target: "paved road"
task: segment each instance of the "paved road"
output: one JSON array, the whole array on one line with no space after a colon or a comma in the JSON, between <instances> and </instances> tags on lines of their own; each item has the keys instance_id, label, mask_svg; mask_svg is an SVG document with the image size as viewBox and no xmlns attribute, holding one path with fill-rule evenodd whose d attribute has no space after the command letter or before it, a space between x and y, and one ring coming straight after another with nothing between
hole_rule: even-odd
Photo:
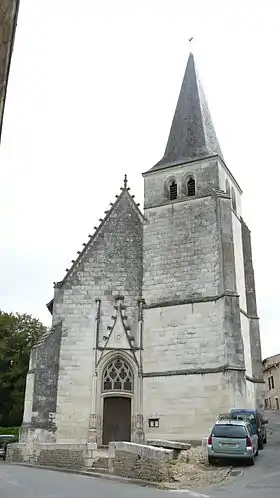
<instances>
[{"instance_id":1,"label":"paved road","mask_svg":"<svg viewBox=\"0 0 280 498\"><path fill-rule=\"evenodd\" d=\"M269 426L273 433L269 438L267 447L261 451L254 467L244 467L242 476L231 480L219 487L188 492L172 492L140 487L101 479L38 469L34 469L6 464L0 464L0 498L75 498L80 497L85 498L165 498L174 496L185 498L279 498L280 494L280 414L271 412L267 414Z\"/></svg>"},{"instance_id":2,"label":"paved road","mask_svg":"<svg viewBox=\"0 0 280 498\"><path fill-rule=\"evenodd\" d=\"M263 451L260 451L254 467L242 467L243 475L228 482L218 488L196 490L211 498L279 498L280 494L280 412L267 412L266 416L269 422L269 428L272 432L272 435L268 437L268 443Z\"/></svg>"},{"instance_id":3,"label":"paved road","mask_svg":"<svg viewBox=\"0 0 280 498\"><path fill-rule=\"evenodd\" d=\"M3 498L99 498L166 498L167 494L166 492L150 488L144 488L128 484L104 480L99 478L95 478L40 469L34 469L6 464L0 464L0 497Z\"/></svg>"}]
</instances>

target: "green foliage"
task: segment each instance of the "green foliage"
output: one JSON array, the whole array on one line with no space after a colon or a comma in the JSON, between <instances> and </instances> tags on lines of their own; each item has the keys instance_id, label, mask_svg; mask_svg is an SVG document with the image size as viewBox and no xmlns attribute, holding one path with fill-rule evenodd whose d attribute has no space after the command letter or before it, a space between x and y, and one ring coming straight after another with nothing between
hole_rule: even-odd
<instances>
[{"instance_id":1,"label":"green foliage","mask_svg":"<svg viewBox=\"0 0 280 498\"><path fill-rule=\"evenodd\" d=\"M3 427L19 426L22 421L24 401L25 385L29 364L29 358L31 349L45 331L47 330L40 321L27 314L11 313L7 313L0 311L0 425Z\"/></svg>"},{"instance_id":2,"label":"green foliage","mask_svg":"<svg viewBox=\"0 0 280 498\"><path fill-rule=\"evenodd\" d=\"M0 427L0 435L14 435L16 439L17 438L19 437L19 427Z\"/></svg>"},{"instance_id":3,"label":"green foliage","mask_svg":"<svg viewBox=\"0 0 280 498\"><path fill-rule=\"evenodd\" d=\"M0 427L0 447L7 443L10 444L17 443L19 439L19 427ZM12 435L15 437L12 439L8 439L10 440L3 439L2 441L1 435Z\"/></svg>"}]
</instances>

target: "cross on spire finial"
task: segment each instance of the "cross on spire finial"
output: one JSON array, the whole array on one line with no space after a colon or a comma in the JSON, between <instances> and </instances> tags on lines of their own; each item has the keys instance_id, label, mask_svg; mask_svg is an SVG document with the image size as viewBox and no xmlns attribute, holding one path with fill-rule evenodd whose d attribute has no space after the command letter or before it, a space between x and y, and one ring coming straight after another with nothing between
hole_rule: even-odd
<instances>
[{"instance_id":1,"label":"cross on spire finial","mask_svg":"<svg viewBox=\"0 0 280 498\"><path fill-rule=\"evenodd\" d=\"M126 190L127 186L127 174L125 174L124 177L124 187Z\"/></svg>"}]
</instances>

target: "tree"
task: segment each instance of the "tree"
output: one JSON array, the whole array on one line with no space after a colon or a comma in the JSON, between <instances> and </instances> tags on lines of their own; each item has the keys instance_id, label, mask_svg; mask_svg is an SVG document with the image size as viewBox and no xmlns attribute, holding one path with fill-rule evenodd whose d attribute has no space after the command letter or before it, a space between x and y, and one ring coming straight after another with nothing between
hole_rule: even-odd
<instances>
[{"instance_id":1,"label":"tree","mask_svg":"<svg viewBox=\"0 0 280 498\"><path fill-rule=\"evenodd\" d=\"M40 321L27 314L11 313L7 313L0 311L0 426L19 426L22 421L24 404L24 400L26 377L28 371L30 352L33 346L47 329Z\"/></svg>"}]
</instances>

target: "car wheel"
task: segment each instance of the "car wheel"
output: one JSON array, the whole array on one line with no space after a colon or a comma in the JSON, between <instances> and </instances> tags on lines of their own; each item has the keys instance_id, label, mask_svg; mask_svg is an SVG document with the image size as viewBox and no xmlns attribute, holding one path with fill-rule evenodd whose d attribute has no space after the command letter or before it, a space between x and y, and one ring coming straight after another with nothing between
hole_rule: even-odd
<instances>
[{"instance_id":1,"label":"car wheel","mask_svg":"<svg viewBox=\"0 0 280 498\"><path fill-rule=\"evenodd\" d=\"M215 463L215 459L211 456L208 456L208 461L209 465L213 465Z\"/></svg>"},{"instance_id":2,"label":"car wheel","mask_svg":"<svg viewBox=\"0 0 280 498\"><path fill-rule=\"evenodd\" d=\"M248 460L248 464L251 466L255 465L255 457L254 456L252 457Z\"/></svg>"},{"instance_id":3,"label":"car wheel","mask_svg":"<svg viewBox=\"0 0 280 498\"><path fill-rule=\"evenodd\" d=\"M263 438L260 438L258 441L258 449L261 450L265 447L264 446Z\"/></svg>"}]
</instances>

